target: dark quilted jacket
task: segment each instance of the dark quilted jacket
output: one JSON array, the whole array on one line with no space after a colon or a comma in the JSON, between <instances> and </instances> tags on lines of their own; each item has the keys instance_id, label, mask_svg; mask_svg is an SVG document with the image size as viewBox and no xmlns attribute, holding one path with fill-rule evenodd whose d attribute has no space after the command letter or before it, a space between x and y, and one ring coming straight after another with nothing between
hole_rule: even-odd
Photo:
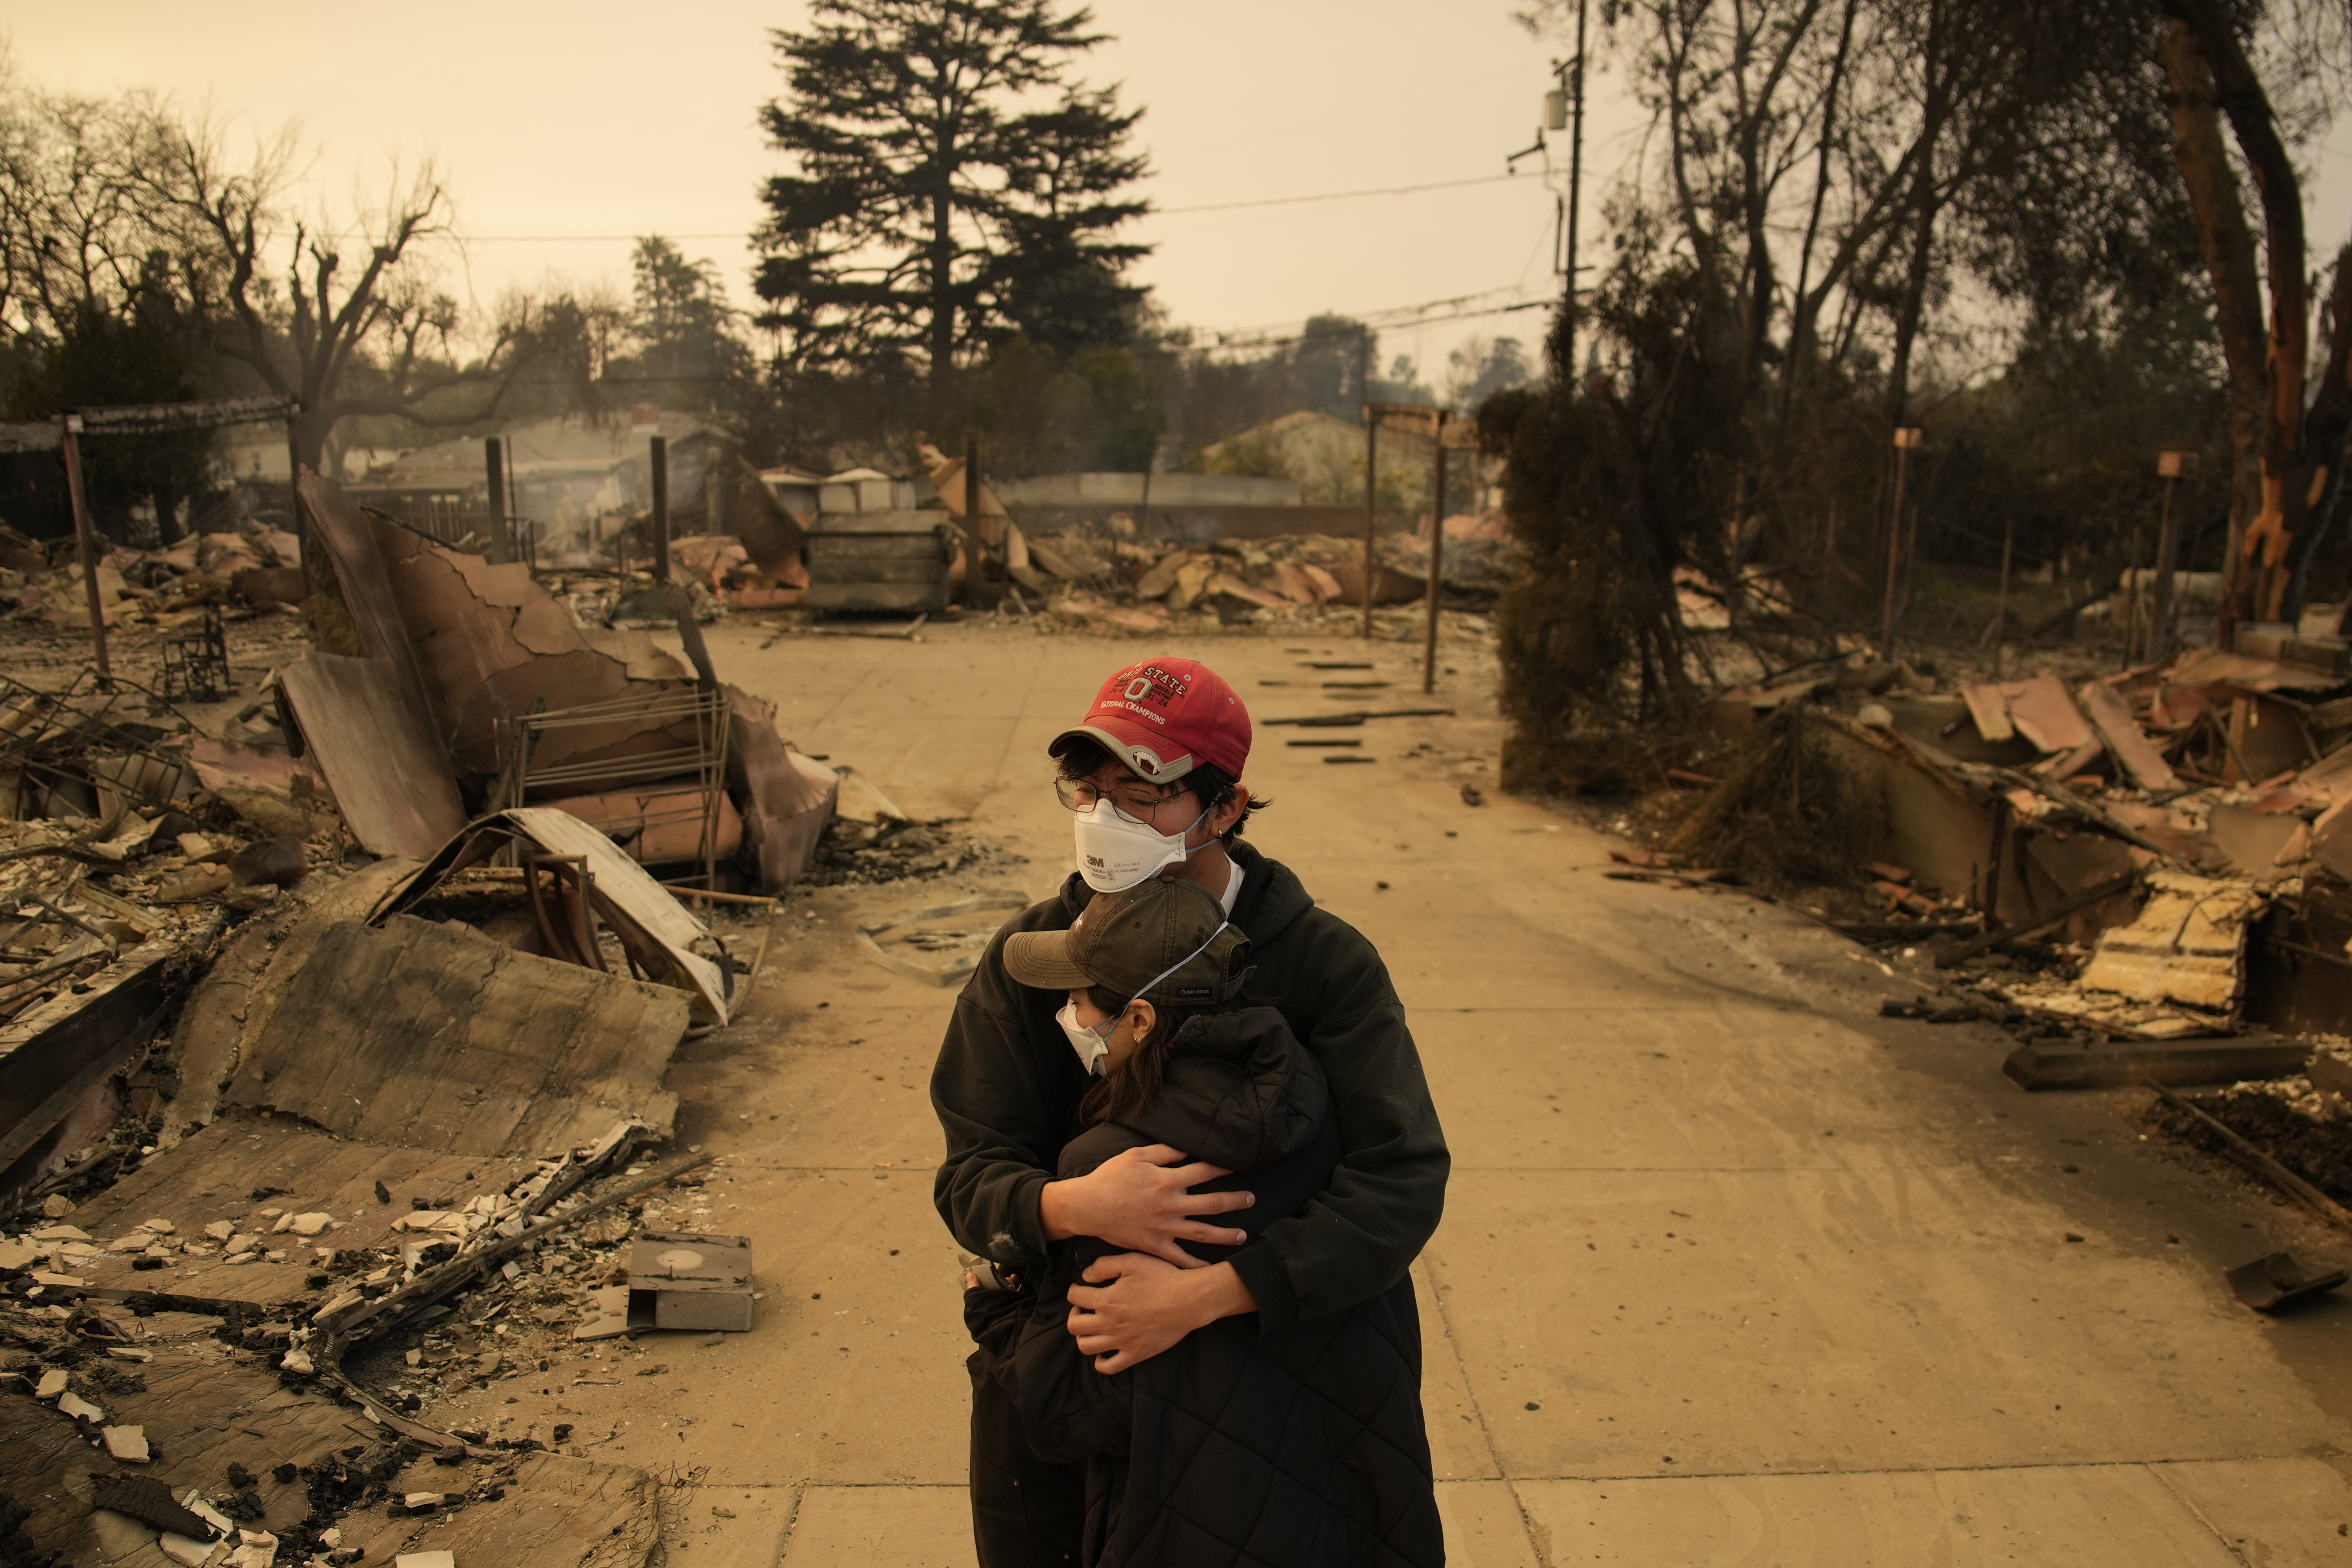
<instances>
[{"instance_id":1,"label":"dark quilted jacket","mask_svg":"<svg viewBox=\"0 0 2352 1568\"><path fill-rule=\"evenodd\" d=\"M1043 1458L1086 1468L1087 1512L1084 1563L1125 1568L1266 1564L1266 1568L1415 1568L1444 1560L1421 1405L1419 1329L1409 1279L1343 1310L1262 1331L1253 1315L1210 1325L1159 1356L1116 1376L1097 1373L1066 1330L1067 1287L1110 1247L1090 1237L1058 1244L1035 1293L971 1292L966 1314L994 1376L1020 1407L1032 1444ZM1272 1008L1193 1019L1176 1038L1159 1094L1124 1124L1091 1127L1064 1148L1056 1174L1075 1178L1124 1149L1163 1142L1235 1172L1211 1187L1246 1186L1258 1201L1233 1219L1251 1238L1295 1214L1327 1184L1343 1152L1322 1069ZM1239 1249L1197 1248L1213 1263Z\"/></svg>"}]
</instances>

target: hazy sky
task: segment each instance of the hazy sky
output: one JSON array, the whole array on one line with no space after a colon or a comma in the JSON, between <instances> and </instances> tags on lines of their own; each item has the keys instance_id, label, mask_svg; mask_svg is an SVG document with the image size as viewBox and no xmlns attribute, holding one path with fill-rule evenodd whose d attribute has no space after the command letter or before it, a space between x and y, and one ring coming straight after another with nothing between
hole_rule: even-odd
<instances>
[{"instance_id":1,"label":"hazy sky","mask_svg":"<svg viewBox=\"0 0 2352 1568\"><path fill-rule=\"evenodd\" d=\"M98 93L150 86L263 132L299 121L314 150L313 176L337 194L380 182L390 159L433 154L446 170L467 246L460 284L483 301L515 285L625 280L629 236L660 231L720 265L735 302L747 305L757 183L777 167L753 116L782 88L766 29L804 22L801 0L710 0L674 7L503 0L489 5L414 0L394 9L249 0L221 5L116 0L107 5L15 9L6 20L18 71L36 84ZM1512 0L1407 5L1392 0L1097 0L1100 28L1114 36L1078 68L1148 110L1139 130L1154 168L1146 191L1160 209L1139 228L1159 248L1139 269L1174 320L1212 331L1281 330L1322 309L1362 314L1472 296L1466 310L1550 299L1553 195L1529 158L1525 179L1405 195L1213 212L1201 206L1491 177L1529 142L1558 44L1534 39L1511 18ZM1637 144L1641 121L1608 76L1599 76L1588 131L1586 235L1597 229L1598 192ZM1543 314L1532 310L1384 331L1382 353L1411 353L1431 371L1470 332L1541 337ZM2315 260L2341 240L2352 193L2341 156L2327 159L2312 228Z\"/></svg>"}]
</instances>

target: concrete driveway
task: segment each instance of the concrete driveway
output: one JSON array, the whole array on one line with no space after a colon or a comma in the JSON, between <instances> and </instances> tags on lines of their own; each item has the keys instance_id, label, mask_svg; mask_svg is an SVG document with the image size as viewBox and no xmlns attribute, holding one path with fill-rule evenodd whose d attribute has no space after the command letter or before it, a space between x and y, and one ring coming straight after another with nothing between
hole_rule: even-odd
<instances>
[{"instance_id":1,"label":"concrete driveway","mask_svg":"<svg viewBox=\"0 0 2352 1568\"><path fill-rule=\"evenodd\" d=\"M2139 1094L2026 1097L1998 1074L2009 1041L1990 1028L1880 1020L1880 997L1911 993L1868 953L1787 911L1739 897L1603 879L1608 839L1493 787L1500 732L1484 646L1448 641L1439 698L1457 717L1379 721L1359 731L1370 765L1330 765L1293 730L1261 726L1247 780L1273 802L1251 837L1381 948L1407 1006L1456 1161L1445 1222L1416 1268L1427 1348L1426 1405L1453 1562L1467 1564L2312 1564L2352 1562L2352 1303L2265 1321L2233 1301L2220 1271L2280 1245L2340 1257L2351 1248L2247 1185L2141 1139ZM1340 709L1322 679L1391 679L1378 706L1421 706L1416 646L1318 637L1179 637L1148 644L949 626L914 643L726 626L710 638L723 676L777 702L787 737L866 773L917 816L958 815L1026 866L793 899L744 1021L680 1054L681 1136L725 1154L709 1224L751 1234L766 1293L758 1331L718 1345L643 1343L617 1359L667 1368L628 1390L628 1425L610 1452L670 1474L667 1534L682 1563L933 1568L972 1562L962 1488L967 1394L953 1251L929 1199L940 1143L925 1082L951 997L859 958L849 926L982 886L1044 895L1066 870L1069 839L1041 752L1112 668L1152 651L1200 657L1227 675L1263 718ZM1301 661L1362 658L1378 668L1334 678Z\"/></svg>"}]
</instances>

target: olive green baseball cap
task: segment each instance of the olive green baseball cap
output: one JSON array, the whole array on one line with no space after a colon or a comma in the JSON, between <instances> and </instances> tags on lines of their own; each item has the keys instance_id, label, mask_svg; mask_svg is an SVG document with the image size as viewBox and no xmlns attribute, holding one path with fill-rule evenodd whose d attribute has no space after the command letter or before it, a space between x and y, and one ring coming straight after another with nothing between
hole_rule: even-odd
<instances>
[{"instance_id":1,"label":"olive green baseball cap","mask_svg":"<svg viewBox=\"0 0 2352 1568\"><path fill-rule=\"evenodd\" d=\"M1006 971L1020 984L1055 992L1098 985L1124 996L1163 1005L1202 1005L1228 1000L1239 990L1249 940L1227 921L1221 901L1193 882L1151 878L1130 889L1097 895L1067 930L1015 933L1007 939L1003 953Z\"/></svg>"}]
</instances>

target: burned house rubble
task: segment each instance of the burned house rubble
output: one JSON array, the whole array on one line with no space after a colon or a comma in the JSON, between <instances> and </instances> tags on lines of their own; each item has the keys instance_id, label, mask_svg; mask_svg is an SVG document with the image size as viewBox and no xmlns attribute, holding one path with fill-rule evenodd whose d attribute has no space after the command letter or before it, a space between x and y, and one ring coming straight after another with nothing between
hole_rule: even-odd
<instances>
[{"instance_id":1,"label":"burned house rubble","mask_svg":"<svg viewBox=\"0 0 2352 1568\"><path fill-rule=\"evenodd\" d=\"M1890 1015L1945 1023L1991 1019L2018 1037L2004 1070L2025 1089L2224 1084L2336 1121L2352 1060L2352 679L2333 665L2192 647L2168 662L2074 679L2052 673L1944 686L1933 676L1859 652L1717 695L1712 711L1717 757L1674 774L1686 805L1653 848L1618 851L1609 874L1681 887L1740 882L1906 962L1916 999L1888 1001Z\"/></svg>"},{"instance_id":2,"label":"burned house rubble","mask_svg":"<svg viewBox=\"0 0 2352 1568\"><path fill-rule=\"evenodd\" d=\"M645 1563L659 1549L659 1479L610 1456L611 1431L435 1425L430 1404L570 1358L619 1355L642 1333L757 1331L760 1263L699 1195L725 1167L671 1142L680 1100L665 1080L680 1045L729 1025L766 963L776 897L800 881L887 877L889 841L941 842L859 777L800 752L777 730L772 708L718 678L682 595L671 598L683 663L643 631L585 626L520 563L499 564L361 508L329 481L302 479L309 558L289 591L308 633L256 692L166 693L95 667L42 682L0 677L0 1536L16 1561L205 1564ZM196 569L124 605L194 604L234 579Z\"/></svg>"}]
</instances>

